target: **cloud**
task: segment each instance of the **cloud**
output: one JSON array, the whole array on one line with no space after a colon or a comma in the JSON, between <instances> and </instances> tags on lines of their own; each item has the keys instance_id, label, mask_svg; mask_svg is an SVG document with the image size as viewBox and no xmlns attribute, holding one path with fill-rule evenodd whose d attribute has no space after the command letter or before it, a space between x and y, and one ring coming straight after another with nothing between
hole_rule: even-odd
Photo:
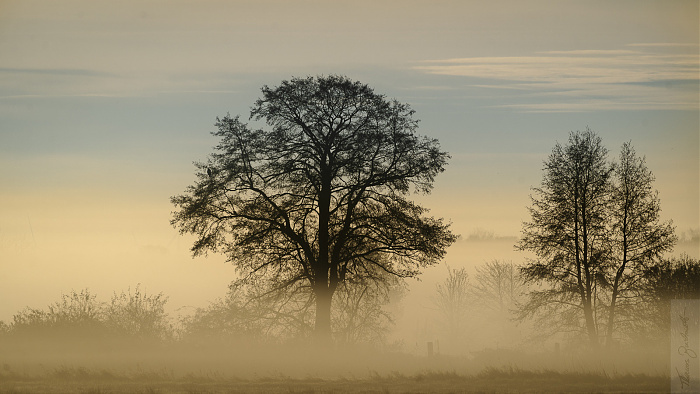
<instances>
[{"instance_id":1,"label":"cloud","mask_svg":"<svg viewBox=\"0 0 700 394\"><path fill-rule=\"evenodd\" d=\"M696 43L632 43L634 44L629 44L626 46L637 47L689 47L696 48L697 50L698 44Z\"/></svg>"},{"instance_id":2,"label":"cloud","mask_svg":"<svg viewBox=\"0 0 700 394\"><path fill-rule=\"evenodd\" d=\"M613 109L638 110L660 109L689 110L698 109L698 58L689 46L664 44L664 51L652 51L622 49L614 50L580 50L539 52L532 56L476 57L425 61L413 68L428 74L463 77L478 80L470 86L491 89L512 89L504 99L519 102L501 103L496 106L516 108L525 111L587 111Z\"/></svg>"}]
</instances>

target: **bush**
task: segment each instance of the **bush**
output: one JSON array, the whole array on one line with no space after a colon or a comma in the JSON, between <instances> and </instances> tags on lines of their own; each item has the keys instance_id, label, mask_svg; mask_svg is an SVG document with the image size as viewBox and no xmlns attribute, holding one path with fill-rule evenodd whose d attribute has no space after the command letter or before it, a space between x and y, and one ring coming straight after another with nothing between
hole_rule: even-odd
<instances>
[{"instance_id":1,"label":"bush","mask_svg":"<svg viewBox=\"0 0 700 394\"><path fill-rule=\"evenodd\" d=\"M61 300L48 306L46 310L27 307L13 316L12 325L0 325L0 333L5 332L4 336L33 341L44 341L62 343L66 346L70 344L89 342L94 340L115 339L163 340L172 337L172 332L165 309L167 298L163 294L149 295L141 291L139 284L132 294L131 289L126 292L115 293L108 305L98 301L96 296L87 289L62 295Z\"/></svg>"},{"instance_id":2,"label":"bush","mask_svg":"<svg viewBox=\"0 0 700 394\"><path fill-rule=\"evenodd\" d=\"M125 337L134 339L147 340L158 339L162 340L170 338L172 332L165 309L168 298L161 293L154 295L149 295L141 291L139 283L132 294L131 289L126 292L114 293L110 303L105 309L105 323L112 333L119 337Z\"/></svg>"}]
</instances>

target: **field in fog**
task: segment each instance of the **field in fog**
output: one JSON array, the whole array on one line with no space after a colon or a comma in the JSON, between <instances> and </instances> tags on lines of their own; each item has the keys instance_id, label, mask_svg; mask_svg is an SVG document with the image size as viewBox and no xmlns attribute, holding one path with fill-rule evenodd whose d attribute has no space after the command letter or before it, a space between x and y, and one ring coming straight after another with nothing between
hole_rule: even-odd
<instances>
[{"instance_id":1,"label":"field in fog","mask_svg":"<svg viewBox=\"0 0 700 394\"><path fill-rule=\"evenodd\" d=\"M551 372L538 373L501 371L493 370L473 376L462 376L451 373L430 373L407 376L398 374L384 377L380 376L366 379L338 379L328 380L309 378L304 379L270 378L249 380L217 378L195 378L174 379L168 378L144 379L102 378L83 377L76 379L54 377L38 380L13 381L0 383L0 393L32 393L36 392L53 393L207 393L412 393L529 392L533 393L554 392L668 392L668 380L662 377L635 376L611 377L587 374L562 374Z\"/></svg>"},{"instance_id":2,"label":"field in fog","mask_svg":"<svg viewBox=\"0 0 700 394\"><path fill-rule=\"evenodd\" d=\"M667 392L669 388L669 352L660 346L634 350L623 349L612 352L562 348L519 350L509 349L484 349L460 356L413 354L388 348L359 346L347 350L339 347L321 349L312 347L306 343L258 344L251 341L199 340L190 342L154 343L126 341L94 341L77 337L58 343L36 340L26 342L0 343L0 393L117 393L122 392L145 393L223 393L242 392L265 393L311 393L498 392Z\"/></svg>"},{"instance_id":3,"label":"field in fog","mask_svg":"<svg viewBox=\"0 0 700 394\"><path fill-rule=\"evenodd\" d=\"M65 392L92 393L132 392L151 393L303 392L308 393L383 392L667 392L669 387L668 367L662 354L641 353L610 354L603 358L592 354L566 354L550 352L526 354L508 351L485 352L472 358L435 355L431 357L372 351L315 351L299 347L286 346L284 350L244 345L224 347L212 345L206 346L134 350L107 348L57 354L37 352L11 355L3 351L0 393Z\"/></svg>"}]
</instances>

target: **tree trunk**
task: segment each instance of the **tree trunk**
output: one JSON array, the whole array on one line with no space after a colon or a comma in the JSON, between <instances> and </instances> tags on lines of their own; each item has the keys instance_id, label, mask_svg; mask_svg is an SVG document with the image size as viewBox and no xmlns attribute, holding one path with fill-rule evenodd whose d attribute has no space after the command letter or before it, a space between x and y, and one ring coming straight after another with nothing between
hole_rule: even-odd
<instances>
[{"instance_id":1,"label":"tree trunk","mask_svg":"<svg viewBox=\"0 0 700 394\"><path fill-rule=\"evenodd\" d=\"M612 347L613 341L613 328L615 317L615 312L617 293L617 282L613 289L608 320L607 330L606 335L606 345L608 348Z\"/></svg>"},{"instance_id":2,"label":"tree trunk","mask_svg":"<svg viewBox=\"0 0 700 394\"><path fill-rule=\"evenodd\" d=\"M627 261L626 250L625 251L621 267L618 270L616 274L612 289L610 309L608 317L608 323L606 333L606 345L610 348L613 344L613 330L616 311L616 301L620 292L620 288L622 276L624 272Z\"/></svg>"},{"instance_id":3,"label":"tree trunk","mask_svg":"<svg viewBox=\"0 0 700 394\"><path fill-rule=\"evenodd\" d=\"M622 232L623 236L622 253L623 251L621 267L618 268L613 285L609 316L608 317L608 323L606 335L606 344L609 348L613 346L613 331L616 309L616 302L619 292L620 283L626 267L628 247L627 230L627 204L625 204Z\"/></svg>"},{"instance_id":4,"label":"tree trunk","mask_svg":"<svg viewBox=\"0 0 700 394\"><path fill-rule=\"evenodd\" d=\"M593 314L592 301L589 297L587 300L584 300L584 313L586 325L587 330L590 341L593 347L597 347L598 343L598 338L595 320Z\"/></svg>"},{"instance_id":5,"label":"tree trunk","mask_svg":"<svg viewBox=\"0 0 700 394\"><path fill-rule=\"evenodd\" d=\"M321 184L318 205L318 238L319 252L317 266L315 270L315 282L314 291L316 299L316 309L315 332L316 339L321 347L331 343L331 303L333 291L329 285L330 257L329 255L330 237L329 229L331 197L331 181L332 175L325 160L321 164Z\"/></svg>"},{"instance_id":6,"label":"tree trunk","mask_svg":"<svg viewBox=\"0 0 700 394\"><path fill-rule=\"evenodd\" d=\"M331 310L332 292L325 286L321 285L316 287L315 291L316 305L315 330L315 337L319 344L323 345L327 345L331 343Z\"/></svg>"}]
</instances>

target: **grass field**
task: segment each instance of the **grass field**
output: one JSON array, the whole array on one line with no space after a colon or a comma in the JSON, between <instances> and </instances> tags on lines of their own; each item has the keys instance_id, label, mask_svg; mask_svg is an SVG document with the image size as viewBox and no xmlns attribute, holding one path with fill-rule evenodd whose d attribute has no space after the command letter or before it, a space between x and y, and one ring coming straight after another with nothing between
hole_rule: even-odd
<instances>
[{"instance_id":1,"label":"grass field","mask_svg":"<svg viewBox=\"0 0 700 394\"><path fill-rule=\"evenodd\" d=\"M610 393L668 392L670 388L668 353L655 351L578 352L522 351L499 349L477 352L467 356L434 355L430 356L365 349L315 349L304 346L266 346L247 343L225 345L221 343L161 346L112 346L91 344L82 348L73 344L53 345L35 341L24 345L6 343L0 347L0 393L573 393L605 392Z\"/></svg>"},{"instance_id":2,"label":"grass field","mask_svg":"<svg viewBox=\"0 0 700 394\"><path fill-rule=\"evenodd\" d=\"M311 378L297 379L284 377L248 379L237 379L209 376L189 376L175 378L162 374L135 376L115 375L107 371L90 371L83 369L68 370L62 369L42 377L26 377L4 374L0 383L0 393L194 393L588 393L599 392L612 393L669 392L669 376L625 375L612 377L601 374L562 373L551 371L530 371L489 369L474 375L462 375L455 373L428 372L407 376L396 373L383 376L377 375L361 379L350 379L346 378L330 379Z\"/></svg>"},{"instance_id":3,"label":"grass field","mask_svg":"<svg viewBox=\"0 0 700 394\"><path fill-rule=\"evenodd\" d=\"M119 369L91 368L61 365L39 364L3 365L0 374L0 393L229 393L584 393L601 392L612 393L669 392L669 375L640 373L578 372L557 371L550 369L521 369L514 367L485 367L477 372L466 372L479 367L448 358L425 363L426 359L418 359L403 365L385 366L383 374L370 369L358 374L361 368L338 369L339 365L333 366L334 376L326 372L326 377L319 377L319 369L312 370L304 378L302 373L297 373L293 376L271 370L264 374L244 372L237 376L236 371L225 373L203 369L197 370L194 364L187 364L188 369L142 369L138 363L136 368ZM440 369L415 372L415 368L423 368L432 366ZM410 373L390 371L391 367L398 367Z\"/></svg>"}]
</instances>

